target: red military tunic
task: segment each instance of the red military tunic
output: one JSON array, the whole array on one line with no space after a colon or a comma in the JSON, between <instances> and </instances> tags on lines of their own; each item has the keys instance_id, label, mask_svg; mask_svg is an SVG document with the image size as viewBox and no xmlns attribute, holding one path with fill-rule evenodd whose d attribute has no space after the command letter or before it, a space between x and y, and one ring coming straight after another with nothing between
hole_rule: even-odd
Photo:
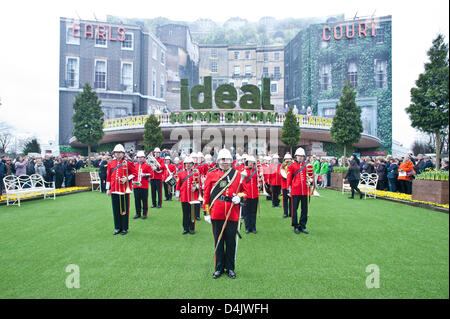
<instances>
[{"instance_id":1,"label":"red military tunic","mask_svg":"<svg viewBox=\"0 0 450 319\"><path fill-rule=\"evenodd\" d=\"M264 163L264 164L260 165L262 166L263 174L265 182L265 183L270 184L270 169L268 165Z\"/></svg>"},{"instance_id":2,"label":"red military tunic","mask_svg":"<svg viewBox=\"0 0 450 319\"><path fill-rule=\"evenodd\" d=\"M281 185L281 181L282 177L280 172L281 166L281 164L272 164L271 167L272 173L270 176L270 185L279 186Z\"/></svg>"},{"instance_id":3,"label":"red military tunic","mask_svg":"<svg viewBox=\"0 0 450 319\"><path fill-rule=\"evenodd\" d=\"M159 179L159 180L163 179L164 172L165 170L165 163L163 158L157 158L157 160L160 165L162 171L160 172L153 171L153 175L152 179Z\"/></svg>"},{"instance_id":4,"label":"red military tunic","mask_svg":"<svg viewBox=\"0 0 450 319\"><path fill-rule=\"evenodd\" d=\"M288 187L291 187L291 196L300 195L308 195L307 186L306 165L303 170L294 177L293 176L306 162L299 163L295 161L290 165L288 166L287 183Z\"/></svg>"},{"instance_id":5,"label":"red military tunic","mask_svg":"<svg viewBox=\"0 0 450 319\"><path fill-rule=\"evenodd\" d=\"M198 200L199 194L199 189L202 185L201 184L201 180L200 176L198 172L194 172L189 178L185 180L183 184L181 184L184 179L193 171L191 170L185 170L178 173L178 178L176 186L176 190L180 192L180 202L188 202ZM194 177L196 179L199 185L199 188L195 187L193 184Z\"/></svg>"},{"instance_id":6,"label":"red military tunic","mask_svg":"<svg viewBox=\"0 0 450 319\"><path fill-rule=\"evenodd\" d=\"M207 175L204 187L204 210L206 210L206 205L211 205L212 198L211 197L211 193L212 189L215 184L224 174L224 173L221 169L217 169ZM210 207L211 219L218 220L225 220L228 211L233 203L231 202L227 202L216 199L214 202L212 207ZM239 185L241 176L240 172L236 170L236 176L232 183L225 190L222 195L229 197L236 195L241 191L241 189L237 190ZM232 207L229 218L230 221L239 221L240 212L239 205L233 205L233 209Z\"/></svg>"},{"instance_id":7,"label":"red military tunic","mask_svg":"<svg viewBox=\"0 0 450 319\"><path fill-rule=\"evenodd\" d=\"M254 199L259 197L258 182L258 175L259 173L256 168L251 169L247 168L246 170L247 174L247 177L245 177L243 182L242 185L243 190L246 195L247 198ZM249 177L252 176L251 178Z\"/></svg>"},{"instance_id":8,"label":"red military tunic","mask_svg":"<svg viewBox=\"0 0 450 319\"><path fill-rule=\"evenodd\" d=\"M136 163L134 164L136 171L136 176L134 176L133 180L134 182L138 182L139 178L139 171L141 174L140 180L141 186L135 185L133 183L133 188L139 188L148 189L149 187L149 179L151 176L152 172L151 168L148 164L144 163L142 164Z\"/></svg>"},{"instance_id":9,"label":"red military tunic","mask_svg":"<svg viewBox=\"0 0 450 319\"><path fill-rule=\"evenodd\" d=\"M176 166L173 164L168 164L167 166L168 170L164 170L163 177L163 181L165 181L170 174L171 172L174 176L176 173Z\"/></svg>"},{"instance_id":10,"label":"red military tunic","mask_svg":"<svg viewBox=\"0 0 450 319\"><path fill-rule=\"evenodd\" d=\"M241 172L245 170L245 165L243 164L238 164L240 165L235 165L232 167L240 172Z\"/></svg>"},{"instance_id":11,"label":"red military tunic","mask_svg":"<svg viewBox=\"0 0 450 319\"><path fill-rule=\"evenodd\" d=\"M131 180L138 174L133 163L124 159L119 162L116 158L108 163L107 169L106 189L110 190L112 194L121 194L125 193L126 188L127 184L122 184L119 182L120 178L124 177L124 176L128 178L128 183L130 189L132 189L132 185Z\"/></svg>"}]
</instances>

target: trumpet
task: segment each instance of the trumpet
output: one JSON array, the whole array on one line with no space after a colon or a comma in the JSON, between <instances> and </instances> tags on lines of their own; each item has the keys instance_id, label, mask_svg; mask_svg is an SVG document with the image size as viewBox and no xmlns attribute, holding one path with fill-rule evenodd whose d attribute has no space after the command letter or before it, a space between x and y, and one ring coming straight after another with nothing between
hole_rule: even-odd
<instances>
[{"instance_id":1,"label":"trumpet","mask_svg":"<svg viewBox=\"0 0 450 319\"><path fill-rule=\"evenodd\" d=\"M199 193L198 201L203 201L202 191L199 181L200 183L200 177L201 179L200 173L198 169L194 169L193 172L194 170L192 185L191 192L192 190L192 195L193 197L195 190L194 188L197 184L198 185Z\"/></svg>"},{"instance_id":2,"label":"trumpet","mask_svg":"<svg viewBox=\"0 0 450 319\"><path fill-rule=\"evenodd\" d=\"M140 168L140 164L139 166L138 177L138 181L134 182L136 181L133 181L132 184L138 186L138 187L142 186L141 182L142 178L142 169Z\"/></svg>"},{"instance_id":3,"label":"trumpet","mask_svg":"<svg viewBox=\"0 0 450 319\"><path fill-rule=\"evenodd\" d=\"M129 186L128 173L128 167L127 160L125 160L126 166L126 179L127 177L126 185L127 185L126 187L125 194L131 194L132 192Z\"/></svg>"},{"instance_id":4,"label":"trumpet","mask_svg":"<svg viewBox=\"0 0 450 319\"><path fill-rule=\"evenodd\" d=\"M259 173L257 176L258 178L258 184L262 184L262 192L259 193L259 195L265 196L269 196L269 195L266 190L265 185L264 177L262 169L261 163L257 163L257 169Z\"/></svg>"}]
</instances>

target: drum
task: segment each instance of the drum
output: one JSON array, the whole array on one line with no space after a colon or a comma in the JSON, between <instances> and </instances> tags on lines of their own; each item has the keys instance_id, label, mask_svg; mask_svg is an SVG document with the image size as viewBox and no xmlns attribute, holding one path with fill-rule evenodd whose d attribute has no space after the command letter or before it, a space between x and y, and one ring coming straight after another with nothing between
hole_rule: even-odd
<instances>
[{"instance_id":1,"label":"drum","mask_svg":"<svg viewBox=\"0 0 450 319\"><path fill-rule=\"evenodd\" d=\"M170 186L170 187L174 187L176 184L176 180L173 175L169 175L164 182Z\"/></svg>"}]
</instances>

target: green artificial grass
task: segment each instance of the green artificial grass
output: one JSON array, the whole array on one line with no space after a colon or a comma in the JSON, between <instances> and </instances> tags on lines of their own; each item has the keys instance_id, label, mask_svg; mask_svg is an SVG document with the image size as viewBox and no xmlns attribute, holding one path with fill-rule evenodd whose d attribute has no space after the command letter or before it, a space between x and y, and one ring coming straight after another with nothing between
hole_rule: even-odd
<instances>
[{"instance_id":1,"label":"green artificial grass","mask_svg":"<svg viewBox=\"0 0 450 319\"><path fill-rule=\"evenodd\" d=\"M211 226L204 221L196 221L196 235L182 235L182 215L179 201L163 202L163 209L150 208L148 220L132 219L135 212L132 198L129 235L113 235L113 221L110 197L98 192L88 192L59 197L54 200L39 200L24 202L21 207L0 206L0 257L0 298L271 298L449 298L449 219L448 214L381 200L350 200L338 191L320 190L322 197L312 197L308 225L309 235L293 233L289 218L282 219L282 208L272 208L270 202L261 197L262 208L256 224L258 234L245 234L243 225L237 253L236 269L237 277L234 281L225 275L216 280L212 279L213 267L207 274L214 247ZM380 288L366 288L366 267L374 263L379 267ZM70 264L78 265L80 272L80 288L66 288L66 278L73 273L65 270Z\"/></svg>"}]
</instances>

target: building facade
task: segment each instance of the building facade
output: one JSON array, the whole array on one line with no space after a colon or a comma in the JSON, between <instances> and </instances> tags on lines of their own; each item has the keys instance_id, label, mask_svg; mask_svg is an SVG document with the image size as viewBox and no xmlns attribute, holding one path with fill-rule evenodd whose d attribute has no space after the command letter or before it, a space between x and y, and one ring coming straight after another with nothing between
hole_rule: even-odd
<instances>
[{"instance_id":1,"label":"building facade","mask_svg":"<svg viewBox=\"0 0 450 319\"><path fill-rule=\"evenodd\" d=\"M221 84L230 84L238 89L244 85L249 84L257 85L261 90L261 79L264 77L271 79L271 101L275 107L275 111L283 112L284 98L284 47L280 46L265 46L259 47L255 45L251 45L229 46L225 44L200 44L200 82L206 76L212 76L213 91ZM239 91L240 95L244 93Z\"/></svg>"},{"instance_id":2,"label":"building facade","mask_svg":"<svg viewBox=\"0 0 450 319\"><path fill-rule=\"evenodd\" d=\"M284 50L284 58L285 82L284 89L285 103L298 109L300 114L306 114L307 108L311 107L313 114L319 116L332 117L335 113L335 109L346 81L350 81L357 93L356 104L362 108L361 117L365 133L380 138L383 149L390 151L392 146L392 47L391 16L341 21L330 21L326 23L312 25L298 33L286 46Z\"/></svg>"},{"instance_id":3,"label":"building facade","mask_svg":"<svg viewBox=\"0 0 450 319\"><path fill-rule=\"evenodd\" d=\"M60 62L59 85L59 145L68 145L72 136L73 125L72 121L73 111L73 103L76 95L80 93L84 84L89 83L101 100L101 106L105 116L105 120L127 116L147 114L166 108L166 82L167 78L166 65L167 49L161 41L141 27L132 25L124 25L106 22L60 18Z\"/></svg>"}]
</instances>

